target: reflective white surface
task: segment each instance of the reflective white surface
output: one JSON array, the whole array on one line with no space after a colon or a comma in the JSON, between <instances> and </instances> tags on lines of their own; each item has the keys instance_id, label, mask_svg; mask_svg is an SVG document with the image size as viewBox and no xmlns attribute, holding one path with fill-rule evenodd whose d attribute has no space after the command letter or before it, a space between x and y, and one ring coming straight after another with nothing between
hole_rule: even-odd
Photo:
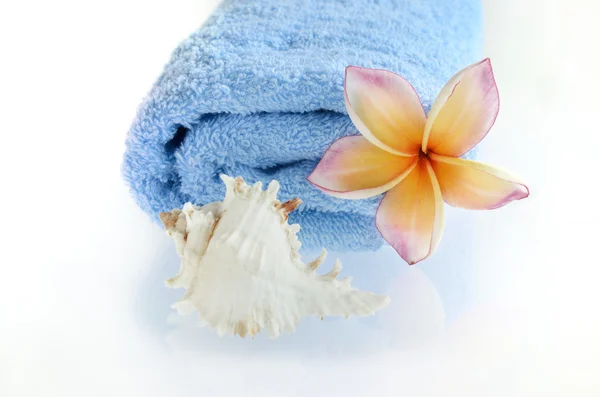
<instances>
[{"instance_id":1,"label":"reflective white surface","mask_svg":"<svg viewBox=\"0 0 600 397\"><path fill-rule=\"evenodd\" d=\"M532 197L495 211L479 213L448 209L445 236L434 258L410 268L388 247L377 253L342 254L343 275L352 275L356 286L390 294L392 305L374 317L359 319L306 319L295 334L271 342L262 335L254 340L218 336L194 325L193 317L178 317L170 306L182 292L165 288L163 281L177 272L178 263L171 240L136 207L119 177L124 138L135 109L179 41L200 24L217 2L213 0L168 2L24 2L0 5L2 154L0 161L3 184L2 279L0 290L0 396L104 396L108 395L181 396L275 395L280 396L401 396L600 396L598 281L600 262L595 254L600 216L597 193L598 99L600 59L597 48L599 6L594 1L486 0L486 55L491 57L502 100L499 120L481 146L480 159L517 171L530 185Z\"/></svg>"}]
</instances>

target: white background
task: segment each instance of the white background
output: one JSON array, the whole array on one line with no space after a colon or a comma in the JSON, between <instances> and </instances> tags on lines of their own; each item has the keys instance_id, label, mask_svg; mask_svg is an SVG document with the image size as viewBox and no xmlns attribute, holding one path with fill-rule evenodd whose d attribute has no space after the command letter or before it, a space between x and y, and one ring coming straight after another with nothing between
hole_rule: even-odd
<instances>
[{"instance_id":1,"label":"white background","mask_svg":"<svg viewBox=\"0 0 600 397\"><path fill-rule=\"evenodd\" d=\"M325 396L596 396L600 395L600 354L598 226L599 143L598 100L600 59L598 48L600 6L594 0L486 0L486 55L491 57L503 102L497 124L481 146L480 159L515 170L529 182L531 198L489 213L450 211L446 234L459 233L463 221L475 230L474 242L445 237L436 258L421 267L407 267L387 248L378 253L341 257L359 285L392 294L393 305L372 319L304 321L296 334L274 341L219 338L175 315L169 306L182 292L165 288L162 280L176 273L178 266L171 240L135 206L119 176L125 136L136 109L176 45L207 17L217 0L176 0L172 1L38 2L3 2L0 6L0 119L1 149L0 396L226 396L230 395Z\"/></svg>"}]
</instances>

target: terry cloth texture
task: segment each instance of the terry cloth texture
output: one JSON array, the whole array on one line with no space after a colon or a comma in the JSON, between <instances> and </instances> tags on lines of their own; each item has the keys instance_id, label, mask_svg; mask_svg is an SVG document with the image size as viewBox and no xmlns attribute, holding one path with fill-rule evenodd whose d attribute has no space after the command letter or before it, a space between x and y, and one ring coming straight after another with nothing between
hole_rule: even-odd
<instances>
[{"instance_id":1,"label":"terry cloth texture","mask_svg":"<svg viewBox=\"0 0 600 397\"><path fill-rule=\"evenodd\" d=\"M344 200L331 197L318 190L305 180L329 146L340 137L358 133L347 116L343 98L344 69L349 65L387 69L400 74L413 84L427 110L446 81L459 70L481 58L482 29L480 0L225 0L203 26L180 44L139 109L127 138L123 174L139 206L156 220L160 211L168 211L190 201L199 205L223 199L225 189L218 176L222 173L244 177L248 182L277 180L281 183L280 200L300 197L304 203L289 218L302 227L299 237L305 247L325 247L338 251L377 249L383 242L375 226L374 216L380 197L364 200Z\"/></svg>"}]
</instances>

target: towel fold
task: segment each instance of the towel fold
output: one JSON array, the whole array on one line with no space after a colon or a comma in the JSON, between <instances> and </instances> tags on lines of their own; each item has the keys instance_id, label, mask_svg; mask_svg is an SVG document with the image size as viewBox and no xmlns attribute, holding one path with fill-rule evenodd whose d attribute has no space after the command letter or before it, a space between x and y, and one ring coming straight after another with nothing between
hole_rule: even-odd
<instances>
[{"instance_id":1,"label":"towel fold","mask_svg":"<svg viewBox=\"0 0 600 397\"><path fill-rule=\"evenodd\" d=\"M138 112L127 138L123 174L141 208L157 220L158 213L180 207L188 200L198 205L223 199L224 189L218 177L220 173L242 177L249 182L279 180L282 200L299 197L305 202L290 218L301 225L300 239L305 247L325 247L338 251L376 249L383 243L373 221L380 197L364 200L343 200L331 197L314 188L306 179L328 147L338 138L358 133L347 116L343 98L343 70L349 65L388 69L400 74L414 85L427 110L446 81L455 73L481 57L481 21L479 0L226 0L200 29L179 45Z\"/></svg>"}]
</instances>

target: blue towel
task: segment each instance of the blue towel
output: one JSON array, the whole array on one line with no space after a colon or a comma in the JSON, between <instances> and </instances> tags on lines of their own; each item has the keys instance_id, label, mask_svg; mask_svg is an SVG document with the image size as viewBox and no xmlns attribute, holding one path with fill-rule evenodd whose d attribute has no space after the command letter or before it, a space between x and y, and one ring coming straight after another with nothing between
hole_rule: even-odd
<instances>
[{"instance_id":1,"label":"blue towel","mask_svg":"<svg viewBox=\"0 0 600 397\"><path fill-rule=\"evenodd\" d=\"M327 196L305 180L331 143L342 136L358 134L346 114L343 98L343 70L349 65L388 69L400 74L413 83L427 110L447 80L459 70L481 58L482 31L480 0L225 0L203 26L179 45L139 110L127 138L123 174L141 208L157 220L158 213L180 207L187 201L202 204L224 198L224 187L218 177L220 173L244 177L248 182L280 180L282 200L299 197L305 202L290 218L301 225L300 239L305 247L325 247L338 251L377 249L383 242L375 227L374 217L380 197L364 200L343 200Z\"/></svg>"}]
</instances>

